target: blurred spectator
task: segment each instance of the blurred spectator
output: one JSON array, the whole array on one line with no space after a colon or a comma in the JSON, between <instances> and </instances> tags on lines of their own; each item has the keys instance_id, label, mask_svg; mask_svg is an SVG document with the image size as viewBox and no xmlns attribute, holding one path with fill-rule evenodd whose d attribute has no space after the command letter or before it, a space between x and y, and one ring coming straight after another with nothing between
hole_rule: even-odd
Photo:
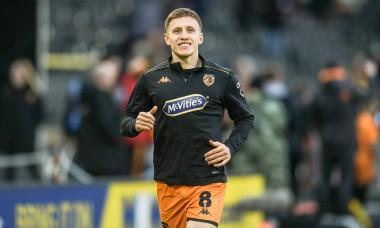
<instances>
[{"instance_id":1,"label":"blurred spectator","mask_svg":"<svg viewBox=\"0 0 380 228\"><path fill-rule=\"evenodd\" d=\"M256 121L255 127L247 140L244 147L239 150L231 161L231 172L237 174L259 173L265 178L265 192L262 196L252 199L247 199L243 206L251 207L263 210L269 213L284 212L288 210L292 202L292 198L289 185L288 151L287 136L287 113L284 104L272 95L278 93L270 88L278 89L277 86L270 86L270 84L277 84L277 77L272 75L273 71L269 71L261 77L254 78L252 92L245 94L249 106L253 108ZM262 88L267 88L266 92Z\"/></svg>"},{"instance_id":2,"label":"blurred spectator","mask_svg":"<svg viewBox=\"0 0 380 228\"><path fill-rule=\"evenodd\" d=\"M352 66L352 71L354 75L354 79L360 91L364 92L368 92L372 95L380 95L379 92L380 86L376 80L378 69L377 63L372 59L361 53L358 53L353 60L351 64Z\"/></svg>"},{"instance_id":3,"label":"blurred spectator","mask_svg":"<svg viewBox=\"0 0 380 228\"><path fill-rule=\"evenodd\" d=\"M149 58L151 65L158 64L162 62L162 59L165 59L168 54L169 56L169 50L165 44L162 40L164 33L163 29L159 28L160 29L153 29L149 31L143 39L139 39L135 41L132 45L131 50L128 54L128 57L133 58L137 56L143 55Z\"/></svg>"},{"instance_id":4,"label":"blurred spectator","mask_svg":"<svg viewBox=\"0 0 380 228\"><path fill-rule=\"evenodd\" d=\"M368 0L335 0L337 7L338 14L339 13L345 15L350 15L355 14L362 9L364 4L368 2Z\"/></svg>"},{"instance_id":5,"label":"blurred spectator","mask_svg":"<svg viewBox=\"0 0 380 228\"><path fill-rule=\"evenodd\" d=\"M163 9L161 1L151 0L147 0L145 1L138 1L134 2L134 10L132 11L131 24L130 23L131 37L134 39L138 39L144 37L150 30L160 27L159 23L163 17Z\"/></svg>"},{"instance_id":6,"label":"blurred spectator","mask_svg":"<svg viewBox=\"0 0 380 228\"><path fill-rule=\"evenodd\" d=\"M333 15L334 3L333 5L333 0L311 0L309 4L310 11L319 19L331 19L329 18Z\"/></svg>"},{"instance_id":7,"label":"blurred spectator","mask_svg":"<svg viewBox=\"0 0 380 228\"><path fill-rule=\"evenodd\" d=\"M131 147L132 151L131 176L138 176L142 174L145 168L145 162L147 158L147 154L153 143L152 132L148 131L142 131L137 137L133 138L125 137L123 140L127 147ZM143 72L150 68L150 61L144 56L137 56L129 61L125 74L121 76L120 87L122 88L124 101L123 101L121 106L121 110L125 110L128 103L130 97L134 88L141 76Z\"/></svg>"},{"instance_id":8,"label":"blurred spectator","mask_svg":"<svg viewBox=\"0 0 380 228\"><path fill-rule=\"evenodd\" d=\"M78 77L72 77L68 82L67 91L67 95L66 99L67 99L66 109L64 117L64 124L63 122L65 132L67 136L73 136L75 137L77 133L81 123L81 112L80 108L81 100L81 92L83 84L82 80Z\"/></svg>"},{"instance_id":9,"label":"blurred spectator","mask_svg":"<svg viewBox=\"0 0 380 228\"><path fill-rule=\"evenodd\" d=\"M10 65L9 77L10 85L1 89L0 100L1 111L0 114L0 148L1 152L10 155L21 153L33 153L35 149L36 128L37 128L42 119L42 110L40 93L42 84L36 73L33 65L30 60L22 58L15 61ZM15 178L14 168L8 168L5 173L5 177L9 181ZM39 173L36 166L29 166L31 177L35 179L39 178Z\"/></svg>"},{"instance_id":10,"label":"blurred spectator","mask_svg":"<svg viewBox=\"0 0 380 228\"><path fill-rule=\"evenodd\" d=\"M46 183L61 184L67 183L69 175L68 170L69 169L64 169L72 165L68 162L71 162L71 160L63 158L65 157L63 156L67 156L64 150L60 148L57 146L51 146L49 149L51 152L50 156L47 159L44 167L43 168L42 176L45 184Z\"/></svg>"},{"instance_id":11,"label":"blurred spectator","mask_svg":"<svg viewBox=\"0 0 380 228\"><path fill-rule=\"evenodd\" d=\"M291 0L255 0L253 4L254 6L253 14L257 16L258 21L255 23L259 31L256 36L258 39L258 46L262 54L269 57L271 59L283 60L287 53L289 44L284 28L287 19L286 15L290 13L293 8L293 4ZM241 18L245 16L241 16L237 18ZM246 6L249 7L249 4Z\"/></svg>"},{"instance_id":12,"label":"blurred spectator","mask_svg":"<svg viewBox=\"0 0 380 228\"><path fill-rule=\"evenodd\" d=\"M356 122L357 136L358 147L355 158L355 194L356 198L358 198L360 202L364 203L366 198L368 186L375 178L375 146L378 141L379 135L378 129L375 123L374 116L379 107L379 103L377 99L369 99L362 102L360 112L356 118Z\"/></svg>"},{"instance_id":13,"label":"blurred spectator","mask_svg":"<svg viewBox=\"0 0 380 228\"><path fill-rule=\"evenodd\" d=\"M256 74L257 74L258 68L254 58L248 55L238 55L240 56L236 57L233 64L235 69L236 74L239 79L240 84L241 82L242 89L244 93L250 93L252 83Z\"/></svg>"},{"instance_id":14,"label":"blurred spectator","mask_svg":"<svg viewBox=\"0 0 380 228\"><path fill-rule=\"evenodd\" d=\"M306 158L305 157L306 153L305 144L307 128L307 120L308 112L307 108L310 104L312 98L311 93L306 85L302 83L295 83L294 86L287 96L285 103L287 109L288 117L288 130L289 158L290 178L293 195L297 198L299 191L301 178L307 174L299 172L301 167L301 164L305 162Z\"/></svg>"},{"instance_id":15,"label":"blurred spectator","mask_svg":"<svg viewBox=\"0 0 380 228\"><path fill-rule=\"evenodd\" d=\"M292 1L286 0L284 0L279 3L280 1L276 0L255 0L254 6L255 10L254 12L259 15L261 22L262 23L268 27L273 28L277 28L282 27L284 23L284 19L285 19L283 14L285 5L288 5L292 3Z\"/></svg>"},{"instance_id":16,"label":"blurred spectator","mask_svg":"<svg viewBox=\"0 0 380 228\"><path fill-rule=\"evenodd\" d=\"M253 26L253 22L254 20L253 18L255 14L253 13L254 9L253 6L254 1L248 0L237 0L235 6L236 6L235 11L235 16L237 20L238 24L237 22L238 28L242 31L251 30Z\"/></svg>"},{"instance_id":17,"label":"blurred spectator","mask_svg":"<svg viewBox=\"0 0 380 228\"><path fill-rule=\"evenodd\" d=\"M76 158L77 163L90 174L98 176L111 175L120 175L125 173L126 165L126 160L122 145L121 137L119 133L118 118L119 120L120 110L114 96L119 70L117 62L107 59L95 65L92 74L93 83L84 84L81 91L81 115L82 113L81 123L77 134L78 146L78 150Z\"/></svg>"},{"instance_id":18,"label":"blurred spectator","mask_svg":"<svg viewBox=\"0 0 380 228\"><path fill-rule=\"evenodd\" d=\"M245 95L247 96L251 93L252 85L254 78L257 73L258 68L254 58L251 56L242 54L234 58L232 65L233 65L235 71L241 85L242 90ZM223 141L227 140L233 129L233 122L230 118L227 111L225 111L223 121L223 128L222 135ZM251 108L250 106L251 110L252 112L252 106Z\"/></svg>"},{"instance_id":19,"label":"blurred spectator","mask_svg":"<svg viewBox=\"0 0 380 228\"><path fill-rule=\"evenodd\" d=\"M263 92L269 97L280 101L285 102L286 99L288 95L288 89L286 84L285 83L284 78L283 69L279 63L277 62L271 62L269 63L268 63L265 72L264 70L263 87Z\"/></svg>"},{"instance_id":20,"label":"blurred spectator","mask_svg":"<svg viewBox=\"0 0 380 228\"><path fill-rule=\"evenodd\" d=\"M336 16L349 16L353 14L355 14L362 8L365 3L367 3L367 0L313 0L311 1L303 1L306 2L311 2L308 4L311 12L319 19L323 20L336 18Z\"/></svg>"},{"instance_id":21,"label":"blurred spectator","mask_svg":"<svg viewBox=\"0 0 380 228\"><path fill-rule=\"evenodd\" d=\"M333 213L344 214L348 213L348 203L353 195L352 190L354 173L353 172L353 160L356 149L355 120L354 108L361 96L354 87L346 81L346 70L335 63L331 63L319 72L319 79L321 82L321 91L317 93L313 102L311 112L313 121L321 137L322 146L321 157L321 170L322 174L319 189L319 207L321 213ZM333 194L333 187L337 184L332 182L332 176L333 172L337 167L340 172L340 178L336 194Z\"/></svg>"}]
</instances>

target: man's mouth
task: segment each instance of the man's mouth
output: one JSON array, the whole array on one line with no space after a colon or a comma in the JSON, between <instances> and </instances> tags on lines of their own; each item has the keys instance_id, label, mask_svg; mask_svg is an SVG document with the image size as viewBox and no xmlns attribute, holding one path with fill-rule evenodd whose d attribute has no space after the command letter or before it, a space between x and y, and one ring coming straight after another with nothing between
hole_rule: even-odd
<instances>
[{"instance_id":1,"label":"man's mouth","mask_svg":"<svg viewBox=\"0 0 380 228\"><path fill-rule=\"evenodd\" d=\"M188 43L182 43L178 45L181 47L189 47L191 45Z\"/></svg>"}]
</instances>

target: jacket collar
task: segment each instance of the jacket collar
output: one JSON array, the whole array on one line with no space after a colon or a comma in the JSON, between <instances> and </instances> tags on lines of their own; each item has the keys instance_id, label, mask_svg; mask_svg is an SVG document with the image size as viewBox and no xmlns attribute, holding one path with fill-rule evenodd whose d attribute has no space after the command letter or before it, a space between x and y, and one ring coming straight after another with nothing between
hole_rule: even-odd
<instances>
[{"instance_id":1,"label":"jacket collar","mask_svg":"<svg viewBox=\"0 0 380 228\"><path fill-rule=\"evenodd\" d=\"M171 68L176 71L184 71L184 70L181 65L180 62L178 62L172 63L173 58L171 55L168 60L168 62ZM195 71L193 72L198 72L204 69L205 67L205 60L200 54L199 57L201 59L202 63L201 67L195 68Z\"/></svg>"}]
</instances>

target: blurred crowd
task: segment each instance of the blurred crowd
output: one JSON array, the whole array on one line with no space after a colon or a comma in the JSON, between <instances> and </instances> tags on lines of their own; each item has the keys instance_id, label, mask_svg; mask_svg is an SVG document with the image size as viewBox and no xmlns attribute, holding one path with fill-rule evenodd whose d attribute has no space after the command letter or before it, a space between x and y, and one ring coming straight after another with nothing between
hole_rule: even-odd
<instances>
[{"instance_id":1,"label":"blurred crowd","mask_svg":"<svg viewBox=\"0 0 380 228\"><path fill-rule=\"evenodd\" d=\"M366 205L372 183L372 196L379 193L373 185L376 181L376 164L378 160L379 121L380 107L378 65L375 60L359 53L352 61L351 67L346 68L335 62L327 63L318 73L319 86L314 90L301 82L296 82L289 86L285 83L281 66L274 62L267 62L259 66L253 57L247 56L238 57L233 65L244 87L245 96L255 116L255 127L244 147L236 154L228 165L230 174L260 173L264 176L266 189L264 195L257 198L249 199L243 203L242 208L261 208L276 220L285 214L297 216L310 216L309 225L315 224L319 215L328 214L348 215L358 213L358 208L352 205ZM227 130L232 125L226 118L225 123ZM290 223L286 227L299 227Z\"/></svg>"},{"instance_id":2,"label":"blurred crowd","mask_svg":"<svg viewBox=\"0 0 380 228\"><path fill-rule=\"evenodd\" d=\"M283 62L272 59L257 58L253 53L233 56L227 64L237 74L248 103L255 116L255 127L243 148L238 151L226 166L230 175L261 174L265 181L265 192L261 197L249 199L239 206L267 211L268 220L275 224L283 221L283 227L298 227L289 220L281 220L293 216L304 224L316 222L314 216L329 213L346 215L358 213L358 205L365 205L369 198L380 195L380 190L377 185L380 167L375 166L379 156L380 96L379 58L366 50L357 52L348 65L335 61L326 62L316 75L308 75L319 83L311 86L308 81L293 80L289 83ZM0 157L10 159L15 155L30 155L42 148L47 150L47 156L39 162L26 162L27 176L36 181L43 180L52 184L64 184L82 173L70 171L70 165L74 165L94 178L125 177L151 180L153 176L153 155L152 132L145 131L135 138L122 138L119 133L119 117L124 110L133 89L143 72L166 59L170 53L162 41L163 34L159 30L142 27L135 27L135 40L128 45L128 52L123 55L109 53L91 64L83 77L72 76L64 86L65 92L64 114L60 124L60 133L40 130L44 119L43 99L46 95L47 86L39 77L32 62L27 57L14 60L8 69L8 83L0 88ZM281 28L289 18L289 14L305 8L320 20L326 20L337 15L345 16L354 14L369 1L327 0L283 0L259 1L239 0L236 4L236 19L240 30L250 28L258 21L269 28ZM0 166L2 182L10 183L16 179L15 166ZM207 4L202 1L179 1L181 6L192 7L206 17ZM273 51L273 56L281 55L281 42L272 33L268 52ZM226 113L224 120L224 137L228 136L233 125ZM39 144L41 136L48 138L46 148ZM366 227L371 227L363 214L361 223ZM143 16L136 14L136 20L145 20Z\"/></svg>"}]
</instances>

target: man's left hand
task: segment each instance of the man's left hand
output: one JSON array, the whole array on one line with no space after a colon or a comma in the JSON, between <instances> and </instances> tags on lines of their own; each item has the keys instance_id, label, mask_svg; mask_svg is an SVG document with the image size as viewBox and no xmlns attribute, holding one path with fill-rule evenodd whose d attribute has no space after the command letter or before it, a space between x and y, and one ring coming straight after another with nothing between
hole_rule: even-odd
<instances>
[{"instance_id":1,"label":"man's left hand","mask_svg":"<svg viewBox=\"0 0 380 228\"><path fill-rule=\"evenodd\" d=\"M216 142L209 140L210 145L214 146L215 148L209 151L205 154L205 158L206 162L210 165L214 165L214 167L220 167L225 165L231 158L231 154L230 150L227 146L222 143L216 141Z\"/></svg>"}]
</instances>

